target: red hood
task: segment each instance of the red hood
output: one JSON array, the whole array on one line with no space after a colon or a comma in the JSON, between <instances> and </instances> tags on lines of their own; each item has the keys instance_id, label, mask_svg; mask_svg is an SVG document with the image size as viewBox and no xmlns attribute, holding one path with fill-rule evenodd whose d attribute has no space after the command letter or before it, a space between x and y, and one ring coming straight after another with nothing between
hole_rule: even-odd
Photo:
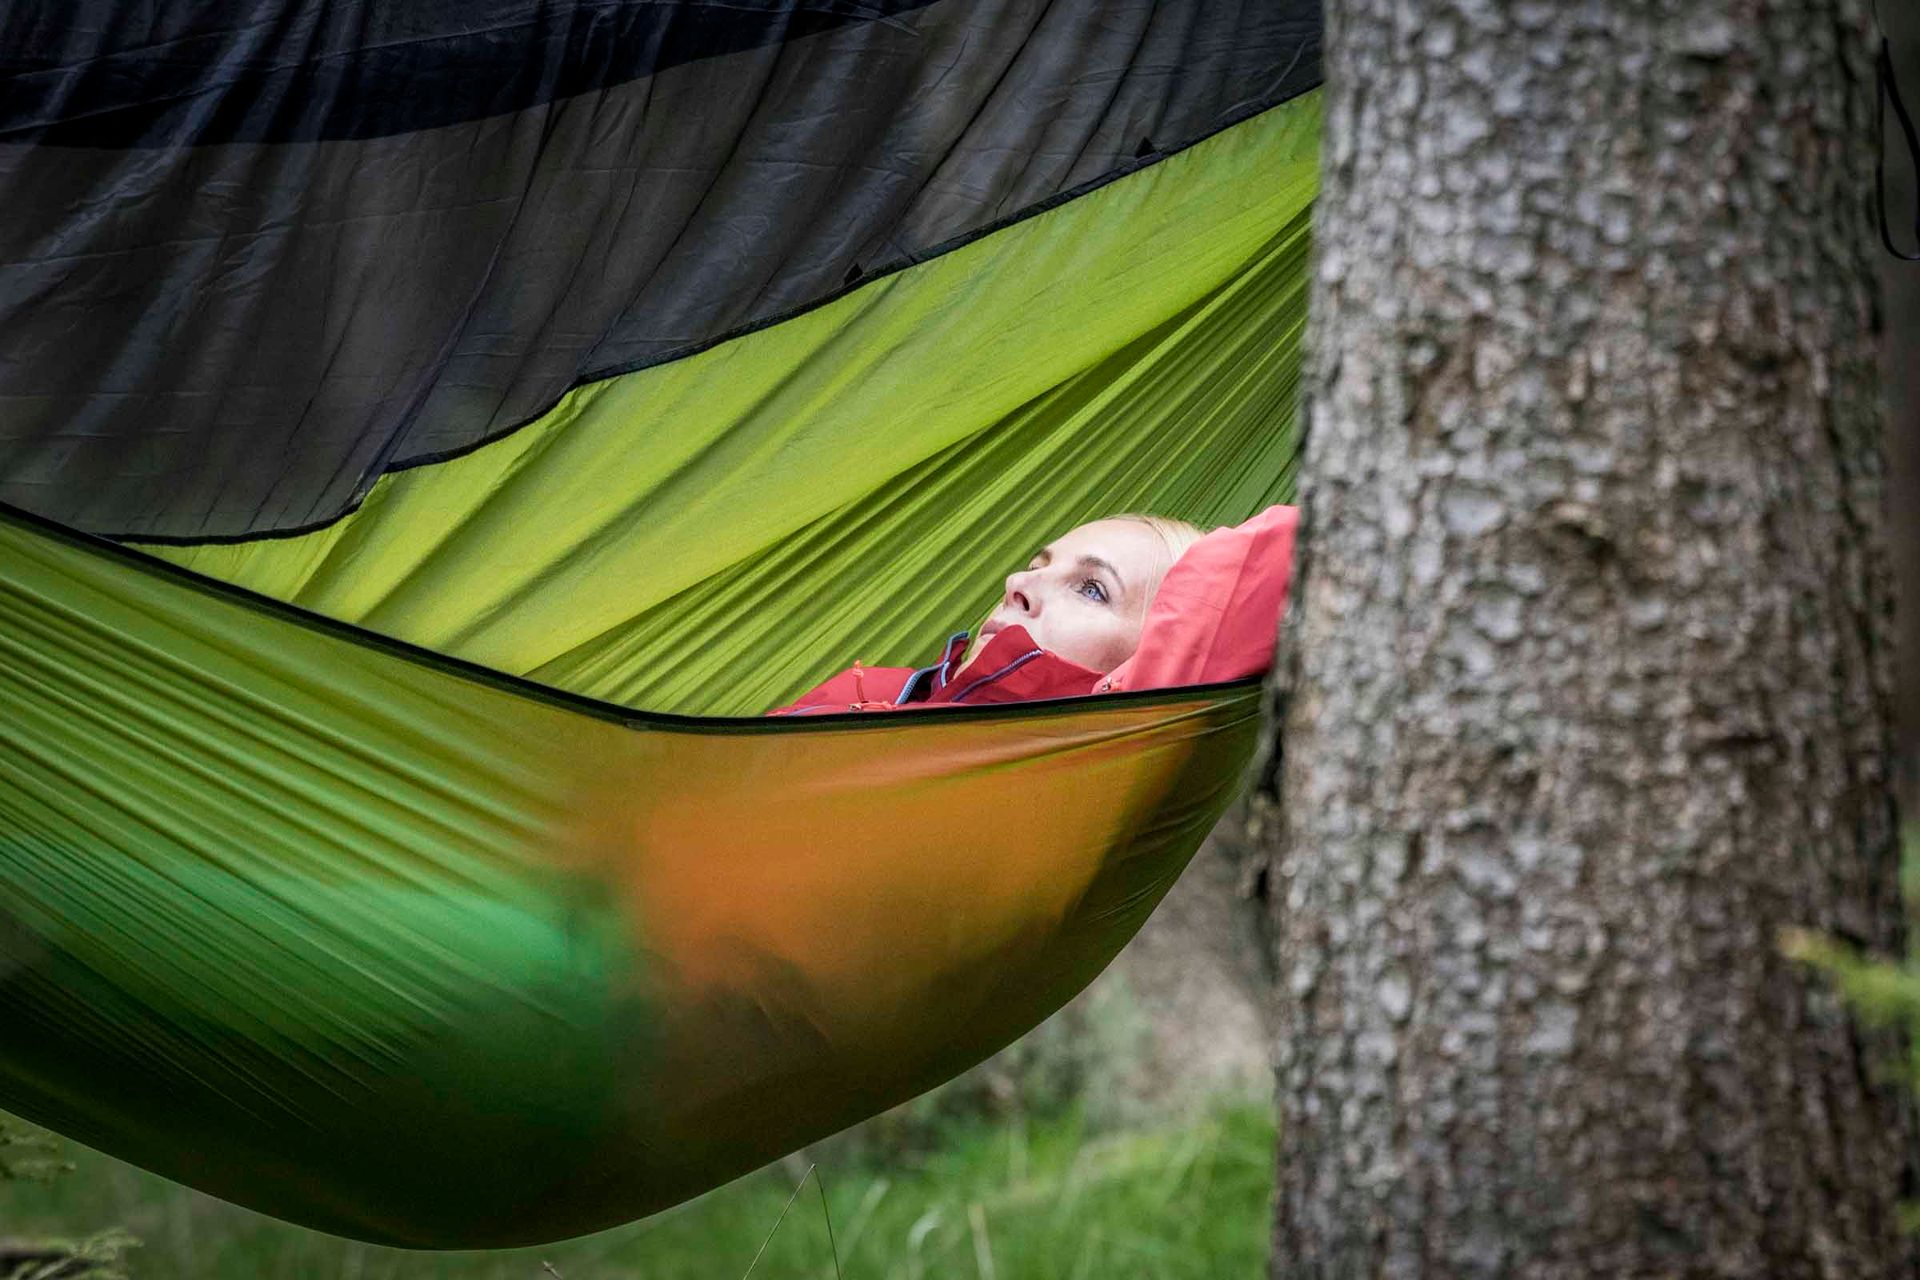
<instances>
[{"instance_id":1,"label":"red hood","mask_svg":"<svg viewBox=\"0 0 1920 1280\"><path fill-rule=\"evenodd\" d=\"M1279 620L1288 597L1298 509L1277 505L1238 526L1217 530L1196 542L1168 572L1147 615L1136 654L1107 677L1040 649L1021 625L1007 625L986 640L977 659L959 671L967 647L950 644L938 663L926 668L850 668L827 681L778 713L801 713L950 705L980 705L1067 697L1120 689L1150 689L1219 682L1259 674L1271 665Z\"/></svg>"}]
</instances>

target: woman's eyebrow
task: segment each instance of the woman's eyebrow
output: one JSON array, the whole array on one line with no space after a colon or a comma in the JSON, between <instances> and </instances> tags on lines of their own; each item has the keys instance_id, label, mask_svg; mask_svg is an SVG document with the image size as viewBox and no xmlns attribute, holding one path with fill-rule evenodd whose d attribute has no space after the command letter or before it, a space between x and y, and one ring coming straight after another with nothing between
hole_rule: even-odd
<instances>
[{"instance_id":1,"label":"woman's eyebrow","mask_svg":"<svg viewBox=\"0 0 1920 1280\"><path fill-rule=\"evenodd\" d=\"M1104 571L1113 577L1120 588L1125 590L1125 582L1123 577L1112 563L1100 557L1091 555L1082 555L1078 561L1079 566L1096 568Z\"/></svg>"}]
</instances>

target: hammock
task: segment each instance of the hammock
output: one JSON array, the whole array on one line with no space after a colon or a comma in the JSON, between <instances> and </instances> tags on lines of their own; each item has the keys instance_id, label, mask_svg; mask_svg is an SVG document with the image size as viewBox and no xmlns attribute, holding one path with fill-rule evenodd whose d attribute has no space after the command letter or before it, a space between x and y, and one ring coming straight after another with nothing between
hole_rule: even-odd
<instances>
[{"instance_id":1,"label":"hammock","mask_svg":"<svg viewBox=\"0 0 1920 1280\"><path fill-rule=\"evenodd\" d=\"M0 92L1 342L0 434L0 1106L155 1171L287 1220L390 1245L476 1247L542 1242L614 1225L675 1203L947 1079L1031 1028L1090 981L1140 926L1231 798L1259 725L1252 683L909 716L756 717L847 661L904 662L989 603L998 573L1060 527L1125 508L1233 522L1287 496L1317 119L1317 17L1305 4L792 5L465 6L456 31L401 5L308 5L236 31L194 9L163 31L107 2L57 5L0 38L11 88Z\"/></svg>"}]
</instances>

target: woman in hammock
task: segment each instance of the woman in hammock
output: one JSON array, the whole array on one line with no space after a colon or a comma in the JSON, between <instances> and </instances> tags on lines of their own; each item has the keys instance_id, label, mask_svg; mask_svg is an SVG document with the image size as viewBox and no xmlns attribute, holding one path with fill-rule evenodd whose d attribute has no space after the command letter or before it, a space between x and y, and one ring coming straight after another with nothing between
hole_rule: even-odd
<instances>
[{"instance_id":1,"label":"woman in hammock","mask_svg":"<svg viewBox=\"0 0 1920 1280\"><path fill-rule=\"evenodd\" d=\"M1008 576L1001 599L973 638L965 631L950 638L936 663L920 668L869 668L857 663L772 714L801 714L1001 703L1230 680L1260 673L1268 667L1289 581L1297 510L1277 505L1239 526L1206 533L1191 524L1156 516L1128 514L1105 518L1069 530L1036 552L1025 567Z\"/></svg>"}]
</instances>

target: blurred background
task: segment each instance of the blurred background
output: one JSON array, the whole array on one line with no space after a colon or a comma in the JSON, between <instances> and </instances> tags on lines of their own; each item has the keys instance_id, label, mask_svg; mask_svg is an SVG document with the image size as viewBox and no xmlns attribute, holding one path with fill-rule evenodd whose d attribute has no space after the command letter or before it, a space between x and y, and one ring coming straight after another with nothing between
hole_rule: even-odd
<instances>
[{"instance_id":1,"label":"blurred background","mask_svg":"<svg viewBox=\"0 0 1920 1280\"><path fill-rule=\"evenodd\" d=\"M0 1280L60 1280L127 1275L154 1280L225 1278L576 1280L829 1277L839 1273L864 1280L972 1277L987 1280L1264 1276L1274 1135L1266 1063L1268 980L1234 813L1143 932L1088 993L1019 1043L951 1084L805 1152L653 1219L556 1247L482 1254L419 1254L358 1245L258 1217L0 1116ZM1882 286L1890 532L1901 602L1899 676L1902 800L1910 822L1920 811L1920 266L1877 253ZM1886 200L1897 244L1913 252L1915 174L1889 117ZM1882 12L1910 98L1920 95L1920 5L1887 5Z\"/></svg>"}]
</instances>

